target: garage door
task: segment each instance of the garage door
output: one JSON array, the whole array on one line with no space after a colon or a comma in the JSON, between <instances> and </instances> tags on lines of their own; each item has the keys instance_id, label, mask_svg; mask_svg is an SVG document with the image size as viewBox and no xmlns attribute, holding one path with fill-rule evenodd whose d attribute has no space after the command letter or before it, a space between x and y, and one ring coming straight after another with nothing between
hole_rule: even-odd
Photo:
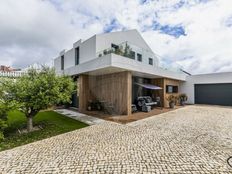
<instances>
[{"instance_id":1,"label":"garage door","mask_svg":"<svg viewBox=\"0 0 232 174\"><path fill-rule=\"evenodd\" d=\"M206 104L219 105L228 106L232 106L232 83L228 83L230 84L195 84L195 103L198 104Z\"/></svg>"}]
</instances>

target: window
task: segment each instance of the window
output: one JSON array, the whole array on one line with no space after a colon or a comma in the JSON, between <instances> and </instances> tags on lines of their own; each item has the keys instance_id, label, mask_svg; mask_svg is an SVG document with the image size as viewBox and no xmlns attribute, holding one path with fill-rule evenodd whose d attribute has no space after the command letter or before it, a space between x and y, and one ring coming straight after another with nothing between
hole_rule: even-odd
<instances>
[{"instance_id":1,"label":"window","mask_svg":"<svg viewBox=\"0 0 232 174\"><path fill-rule=\"evenodd\" d=\"M131 59L135 59L135 52L134 51L130 51L130 56L129 56Z\"/></svg>"},{"instance_id":2,"label":"window","mask_svg":"<svg viewBox=\"0 0 232 174\"><path fill-rule=\"evenodd\" d=\"M111 48L118 49L119 49L119 46L115 44L111 44Z\"/></svg>"},{"instance_id":3,"label":"window","mask_svg":"<svg viewBox=\"0 0 232 174\"><path fill-rule=\"evenodd\" d=\"M153 59L151 58L149 58L149 65L153 65Z\"/></svg>"},{"instance_id":4,"label":"window","mask_svg":"<svg viewBox=\"0 0 232 174\"><path fill-rule=\"evenodd\" d=\"M64 70L64 55L62 55L61 58L61 70Z\"/></svg>"},{"instance_id":5,"label":"window","mask_svg":"<svg viewBox=\"0 0 232 174\"><path fill-rule=\"evenodd\" d=\"M178 86L166 85L166 92L169 93L178 93Z\"/></svg>"},{"instance_id":6,"label":"window","mask_svg":"<svg viewBox=\"0 0 232 174\"><path fill-rule=\"evenodd\" d=\"M141 62L142 62L142 55L138 53L137 54L137 60Z\"/></svg>"},{"instance_id":7,"label":"window","mask_svg":"<svg viewBox=\"0 0 232 174\"><path fill-rule=\"evenodd\" d=\"M79 63L79 47L75 48L75 65L78 65Z\"/></svg>"}]
</instances>

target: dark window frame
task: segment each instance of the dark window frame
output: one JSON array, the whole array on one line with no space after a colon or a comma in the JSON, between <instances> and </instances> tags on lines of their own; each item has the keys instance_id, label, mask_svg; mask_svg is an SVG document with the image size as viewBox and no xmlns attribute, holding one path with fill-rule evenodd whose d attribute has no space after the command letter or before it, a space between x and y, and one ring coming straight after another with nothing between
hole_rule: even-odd
<instances>
[{"instance_id":1,"label":"dark window frame","mask_svg":"<svg viewBox=\"0 0 232 174\"><path fill-rule=\"evenodd\" d=\"M111 43L111 48L118 49L119 49L119 46L115 44Z\"/></svg>"},{"instance_id":2,"label":"dark window frame","mask_svg":"<svg viewBox=\"0 0 232 174\"><path fill-rule=\"evenodd\" d=\"M131 50L130 53L130 58L135 60L135 55L136 55L134 51Z\"/></svg>"},{"instance_id":3,"label":"dark window frame","mask_svg":"<svg viewBox=\"0 0 232 174\"><path fill-rule=\"evenodd\" d=\"M76 47L75 50L75 65L79 65L80 54L80 50L79 47Z\"/></svg>"},{"instance_id":4,"label":"dark window frame","mask_svg":"<svg viewBox=\"0 0 232 174\"><path fill-rule=\"evenodd\" d=\"M142 62L142 54L138 53L137 54L137 60L140 62Z\"/></svg>"},{"instance_id":5,"label":"dark window frame","mask_svg":"<svg viewBox=\"0 0 232 174\"><path fill-rule=\"evenodd\" d=\"M178 93L179 89L178 90L178 86L172 85L166 85L166 93L172 94L173 93Z\"/></svg>"},{"instance_id":6,"label":"dark window frame","mask_svg":"<svg viewBox=\"0 0 232 174\"><path fill-rule=\"evenodd\" d=\"M153 65L153 58L148 58L148 61L149 65Z\"/></svg>"},{"instance_id":7,"label":"dark window frame","mask_svg":"<svg viewBox=\"0 0 232 174\"><path fill-rule=\"evenodd\" d=\"M61 58L61 70L64 70L64 55L62 55Z\"/></svg>"}]
</instances>

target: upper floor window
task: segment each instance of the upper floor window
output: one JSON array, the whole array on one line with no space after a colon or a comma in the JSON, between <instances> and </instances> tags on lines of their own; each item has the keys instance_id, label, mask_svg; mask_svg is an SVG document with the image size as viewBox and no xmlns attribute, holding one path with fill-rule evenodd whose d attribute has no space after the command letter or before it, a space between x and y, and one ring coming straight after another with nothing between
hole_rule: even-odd
<instances>
[{"instance_id":1,"label":"upper floor window","mask_svg":"<svg viewBox=\"0 0 232 174\"><path fill-rule=\"evenodd\" d=\"M64 55L62 55L61 58L61 70L64 70Z\"/></svg>"},{"instance_id":2,"label":"upper floor window","mask_svg":"<svg viewBox=\"0 0 232 174\"><path fill-rule=\"evenodd\" d=\"M138 53L137 54L137 60L141 62L142 62L142 55Z\"/></svg>"},{"instance_id":3,"label":"upper floor window","mask_svg":"<svg viewBox=\"0 0 232 174\"><path fill-rule=\"evenodd\" d=\"M115 50L119 49L119 46L115 44L112 43L111 46L111 48L114 48Z\"/></svg>"},{"instance_id":4,"label":"upper floor window","mask_svg":"<svg viewBox=\"0 0 232 174\"><path fill-rule=\"evenodd\" d=\"M151 58L149 58L149 65L153 65L153 59Z\"/></svg>"},{"instance_id":5,"label":"upper floor window","mask_svg":"<svg viewBox=\"0 0 232 174\"><path fill-rule=\"evenodd\" d=\"M79 63L79 56L80 58L79 53L79 47L78 47L76 48L75 49L75 65L78 65Z\"/></svg>"},{"instance_id":6,"label":"upper floor window","mask_svg":"<svg viewBox=\"0 0 232 174\"><path fill-rule=\"evenodd\" d=\"M130 51L129 57L132 59L135 59L135 52L134 51Z\"/></svg>"}]
</instances>

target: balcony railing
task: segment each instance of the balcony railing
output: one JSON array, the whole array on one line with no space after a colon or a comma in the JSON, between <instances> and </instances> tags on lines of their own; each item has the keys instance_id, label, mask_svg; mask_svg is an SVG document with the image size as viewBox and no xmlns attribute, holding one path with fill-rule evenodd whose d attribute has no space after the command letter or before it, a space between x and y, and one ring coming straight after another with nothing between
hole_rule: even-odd
<instances>
[{"instance_id":1,"label":"balcony railing","mask_svg":"<svg viewBox=\"0 0 232 174\"><path fill-rule=\"evenodd\" d=\"M153 65L154 67L158 67L163 69L175 72L182 73L182 67L179 65L173 62L168 62L170 63L163 61L163 59L161 57L148 50L142 48L132 44L128 42L124 42L118 45L115 45L110 48L105 49L97 53L96 57L101 57L112 53L115 54L132 59L136 59L136 54L138 54L142 55L142 61L143 63L145 58L146 59L152 58L153 60ZM147 63L148 65L148 61L146 61Z\"/></svg>"},{"instance_id":2,"label":"balcony railing","mask_svg":"<svg viewBox=\"0 0 232 174\"><path fill-rule=\"evenodd\" d=\"M143 48L139 47L128 42L124 42L118 45L111 44L114 45L110 48L105 49L97 53L96 57L101 57L112 53L126 57L132 59L136 59L136 58L138 54L142 55L142 58L143 60L151 58L153 59L153 65L156 66L158 65L158 59L154 53L149 50L147 50Z\"/></svg>"}]
</instances>

